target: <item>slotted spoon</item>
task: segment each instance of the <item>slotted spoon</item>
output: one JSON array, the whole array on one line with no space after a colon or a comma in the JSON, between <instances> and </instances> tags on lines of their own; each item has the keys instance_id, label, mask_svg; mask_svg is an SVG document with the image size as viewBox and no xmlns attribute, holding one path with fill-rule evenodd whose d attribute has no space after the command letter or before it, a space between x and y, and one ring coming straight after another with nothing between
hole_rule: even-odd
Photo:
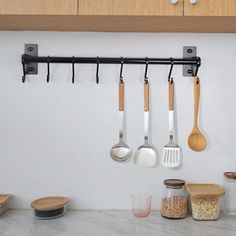
<instances>
[{"instance_id":1,"label":"slotted spoon","mask_svg":"<svg viewBox=\"0 0 236 236\"><path fill-rule=\"evenodd\" d=\"M172 78L171 81L169 83L169 142L168 144L164 146L162 161L163 166L167 167L168 168L175 168L179 166L180 164L180 148L174 141L174 82Z\"/></svg>"}]
</instances>

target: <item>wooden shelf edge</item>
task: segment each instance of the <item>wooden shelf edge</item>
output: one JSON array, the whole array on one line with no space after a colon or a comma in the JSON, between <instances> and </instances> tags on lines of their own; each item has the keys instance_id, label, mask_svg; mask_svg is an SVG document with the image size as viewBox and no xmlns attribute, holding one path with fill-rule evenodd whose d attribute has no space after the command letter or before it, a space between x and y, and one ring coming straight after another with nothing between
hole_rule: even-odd
<instances>
[{"instance_id":1,"label":"wooden shelf edge","mask_svg":"<svg viewBox=\"0 0 236 236\"><path fill-rule=\"evenodd\" d=\"M0 15L0 30L3 31L81 31L104 32L182 32L205 33L236 33L236 16L232 17L216 17L180 16L34 16L26 15L28 16L10 15Z\"/></svg>"}]
</instances>

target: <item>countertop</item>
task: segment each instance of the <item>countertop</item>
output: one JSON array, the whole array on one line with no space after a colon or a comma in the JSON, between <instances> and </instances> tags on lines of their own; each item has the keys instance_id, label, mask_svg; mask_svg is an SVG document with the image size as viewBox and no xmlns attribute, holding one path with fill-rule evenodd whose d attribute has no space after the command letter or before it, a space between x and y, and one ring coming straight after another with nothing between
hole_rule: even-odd
<instances>
[{"instance_id":1,"label":"countertop","mask_svg":"<svg viewBox=\"0 0 236 236\"><path fill-rule=\"evenodd\" d=\"M0 236L72 236L119 236L123 235L130 236L193 236L220 236L224 235L229 236L236 236L236 217L226 216L222 215L219 221L207 221L203 222L195 221L190 217L183 220L170 220L162 218L158 211L152 212L150 216L146 218L136 218L128 211L68 211L64 217L48 221L36 220L33 216L31 210L9 210L0 217Z\"/></svg>"}]
</instances>

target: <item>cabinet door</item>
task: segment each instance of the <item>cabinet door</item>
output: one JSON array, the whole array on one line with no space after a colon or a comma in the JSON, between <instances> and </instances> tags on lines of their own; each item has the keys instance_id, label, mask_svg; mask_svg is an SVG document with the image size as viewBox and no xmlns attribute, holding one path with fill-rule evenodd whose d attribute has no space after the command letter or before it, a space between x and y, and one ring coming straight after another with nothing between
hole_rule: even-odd
<instances>
[{"instance_id":1,"label":"cabinet door","mask_svg":"<svg viewBox=\"0 0 236 236\"><path fill-rule=\"evenodd\" d=\"M197 0L195 4L191 4L189 0L185 0L184 5L184 15L189 16L236 16L236 0Z\"/></svg>"},{"instance_id":2,"label":"cabinet door","mask_svg":"<svg viewBox=\"0 0 236 236\"><path fill-rule=\"evenodd\" d=\"M177 16L183 16L183 4L184 0L180 0L175 4L172 3L172 0L79 0L79 15L107 15L138 16Z\"/></svg>"},{"instance_id":3,"label":"cabinet door","mask_svg":"<svg viewBox=\"0 0 236 236\"><path fill-rule=\"evenodd\" d=\"M4 14L25 15L77 15L78 4L77 0L0 0L0 14Z\"/></svg>"}]
</instances>

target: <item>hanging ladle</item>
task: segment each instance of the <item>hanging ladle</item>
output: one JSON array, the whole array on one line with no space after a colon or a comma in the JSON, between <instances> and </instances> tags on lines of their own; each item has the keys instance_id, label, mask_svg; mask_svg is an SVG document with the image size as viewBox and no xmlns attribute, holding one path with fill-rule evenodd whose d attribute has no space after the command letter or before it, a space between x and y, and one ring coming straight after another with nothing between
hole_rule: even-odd
<instances>
[{"instance_id":1,"label":"hanging ladle","mask_svg":"<svg viewBox=\"0 0 236 236\"><path fill-rule=\"evenodd\" d=\"M110 153L111 158L115 161L119 162L123 162L129 159L129 158L131 154L131 150L129 146L124 142L124 83L122 75L123 67L123 60L121 63L121 69L119 87L119 115L120 123L119 138L119 142L111 148Z\"/></svg>"}]
</instances>

